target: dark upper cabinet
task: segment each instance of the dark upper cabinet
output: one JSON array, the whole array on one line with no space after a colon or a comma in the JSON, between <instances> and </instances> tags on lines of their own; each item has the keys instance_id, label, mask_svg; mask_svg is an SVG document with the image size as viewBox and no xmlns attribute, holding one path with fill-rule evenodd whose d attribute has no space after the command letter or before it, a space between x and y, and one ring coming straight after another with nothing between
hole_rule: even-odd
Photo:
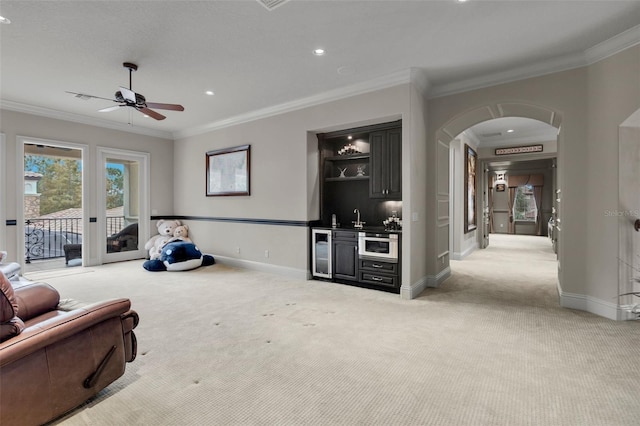
<instances>
[{"instance_id":1,"label":"dark upper cabinet","mask_svg":"<svg viewBox=\"0 0 640 426\"><path fill-rule=\"evenodd\" d=\"M395 128L393 129L373 132L369 134L370 150L370 197L394 200L402 200L402 184L401 180L402 172L402 137L401 128Z\"/></svg>"}]
</instances>

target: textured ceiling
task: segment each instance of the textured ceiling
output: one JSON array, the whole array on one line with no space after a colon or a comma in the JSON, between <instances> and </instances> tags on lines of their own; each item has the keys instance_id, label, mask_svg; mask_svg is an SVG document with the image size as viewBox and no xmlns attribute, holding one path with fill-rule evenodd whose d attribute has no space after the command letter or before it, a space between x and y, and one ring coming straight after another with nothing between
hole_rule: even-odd
<instances>
[{"instance_id":1,"label":"textured ceiling","mask_svg":"<svg viewBox=\"0 0 640 426\"><path fill-rule=\"evenodd\" d=\"M226 120L236 116L382 78L412 68L422 69L433 91L445 92L459 83L577 55L594 46L640 24L640 1L505 1L471 0L461 4L454 0L426 1L314 1L291 0L270 12L255 0L211 1L1 1L0 14L12 20L11 25L0 25L0 98L5 108L29 107L125 125L132 119L133 126L171 134ZM185 112L166 112L167 119L158 123L128 108L104 114L95 111L110 105L108 101L78 99L64 92L72 91L110 98L119 86L128 86L128 74L121 64L126 61L137 63L139 69L133 76L133 90L144 95L148 101L183 104ZM316 46L326 48L326 56L316 57L311 53ZM204 90L215 90L215 96L205 96Z\"/></svg>"}]
</instances>

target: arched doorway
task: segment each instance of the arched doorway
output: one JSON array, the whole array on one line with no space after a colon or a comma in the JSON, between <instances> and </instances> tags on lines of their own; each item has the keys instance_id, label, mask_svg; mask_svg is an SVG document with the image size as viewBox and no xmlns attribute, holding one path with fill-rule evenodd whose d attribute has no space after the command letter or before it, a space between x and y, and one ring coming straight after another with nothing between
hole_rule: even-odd
<instances>
[{"instance_id":1,"label":"arched doorway","mask_svg":"<svg viewBox=\"0 0 640 426\"><path fill-rule=\"evenodd\" d=\"M446 122L436 133L436 145L439 168L442 159L449 157L449 153L456 138L468 129L483 122L510 117L516 117L529 119L544 123L556 129L556 141L557 151L554 156L554 177L558 177L554 184L558 191L554 196L554 213L561 222L561 198L559 189L562 183L562 116L558 111L542 106L523 103L505 102L484 105L464 112ZM446 205L450 206L450 215L438 215L438 230L448 232L448 239L441 235L438 241L449 241L449 247L438 247L439 253L449 253L451 260L456 260L456 249L452 246L455 229L455 224L451 222L456 219L456 215L467 215L465 211L460 211L460 203L453 199L456 195L450 173L442 173L438 172L437 206ZM478 221L477 228L469 233L465 239L478 247L486 246L486 239L489 229L485 222L487 217L488 194L481 190L478 194L474 214ZM488 187L489 179L487 163L479 160L477 168L477 182L476 191ZM561 241L561 227L557 227L555 235L556 240ZM559 263L563 257L560 243L557 250ZM560 267L558 262L558 281L562 280ZM448 165L451 170L454 163L450 160ZM439 189L449 187L449 192ZM459 149L464 149L464 145L460 145ZM447 179L446 183L440 180Z\"/></svg>"}]
</instances>

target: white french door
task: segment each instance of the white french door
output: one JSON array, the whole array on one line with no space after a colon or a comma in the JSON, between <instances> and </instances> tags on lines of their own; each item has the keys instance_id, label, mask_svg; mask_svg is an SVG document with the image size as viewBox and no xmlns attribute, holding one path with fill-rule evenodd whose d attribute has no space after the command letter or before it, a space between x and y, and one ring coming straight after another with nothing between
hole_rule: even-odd
<instances>
[{"instance_id":1,"label":"white french door","mask_svg":"<svg viewBox=\"0 0 640 426\"><path fill-rule=\"evenodd\" d=\"M100 263L106 263L145 258L146 254L144 246L149 236L149 165L150 155L147 153L108 148L98 147L98 233L99 255Z\"/></svg>"}]
</instances>

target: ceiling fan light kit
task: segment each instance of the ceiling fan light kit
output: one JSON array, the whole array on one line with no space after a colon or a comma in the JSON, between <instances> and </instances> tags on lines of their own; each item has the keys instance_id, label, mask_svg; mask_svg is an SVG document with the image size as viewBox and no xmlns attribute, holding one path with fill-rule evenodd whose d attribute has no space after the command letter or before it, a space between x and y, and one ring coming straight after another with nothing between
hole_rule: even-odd
<instances>
[{"instance_id":1,"label":"ceiling fan light kit","mask_svg":"<svg viewBox=\"0 0 640 426\"><path fill-rule=\"evenodd\" d=\"M67 92L82 100L95 99L100 99L107 100L118 103L118 105L108 107L100 109L99 112L110 112L118 109L122 107L130 107L136 109L146 116L159 120L165 120L165 116L151 109L151 108L178 111L184 111L184 106L177 104L172 104L151 102L147 102L145 97L141 94L137 93L132 90L132 73L138 69L138 65L128 62L124 62L122 66L129 70L129 88L124 87L120 87L120 90L115 92L114 99L110 99L76 92Z\"/></svg>"}]
</instances>

